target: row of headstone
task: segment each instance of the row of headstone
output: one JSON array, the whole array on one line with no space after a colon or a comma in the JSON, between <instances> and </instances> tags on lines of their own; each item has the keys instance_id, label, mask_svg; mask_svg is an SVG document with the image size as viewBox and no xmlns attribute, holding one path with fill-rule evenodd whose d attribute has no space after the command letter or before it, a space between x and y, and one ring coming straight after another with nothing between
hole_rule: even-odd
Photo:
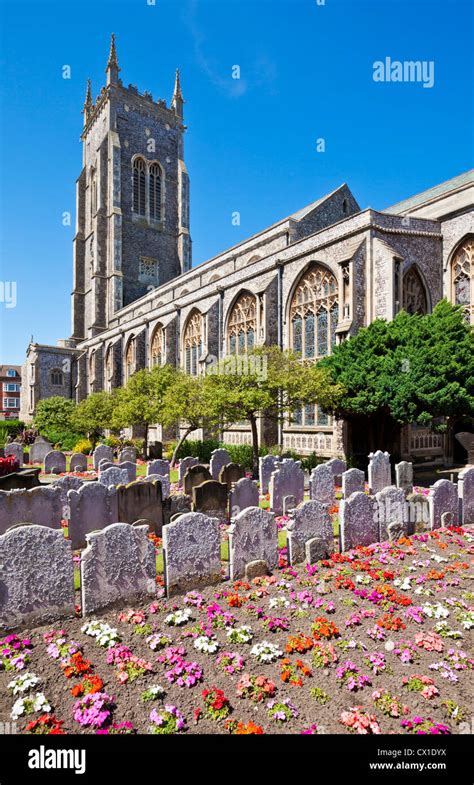
<instances>
[{"instance_id":1,"label":"row of headstone","mask_svg":"<svg viewBox=\"0 0 474 785\"><path fill-rule=\"evenodd\" d=\"M223 448L215 449L211 454L210 465L210 471L212 480L219 480L219 476L221 471L227 464L231 463L231 459L229 454L227 450Z\"/></svg>"},{"instance_id":2,"label":"row of headstone","mask_svg":"<svg viewBox=\"0 0 474 785\"><path fill-rule=\"evenodd\" d=\"M0 491L0 534L2 534L11 526L18 523L34 523L52 528L60 528L63 515L63 505L61 488L53 486L41 486L26 490Z\"/></svg>"},{"instance_id":3,"label":"row of headstone","mask_svg":"<svg viewBox=\"0 0 474 785\"><path fill-rule=\"evenodd\" d=\"M188 469L193 466L199 464L198 458L189 456L182 459L179 464L178 474L179 476L179 484L183 486L185 475Z\"/></svg>"},{"instance_id":4,"label":"row of headstone","mask_svg":"<svg viewBox=\"0 0 474 785\"><path fill-rule=\"evenodd\" d=\"M295 507L304 500L304 473L301 467L301 462L290 459L282 459L275 470L272 472L269 484L270 502L270 509L277 515L287 514L289 506L285 503L285 499L291 499L291 507Z\"/></svg>"},{"instance_id":5,"label":"row of headstone","mask_svg":"<svg viewBox=\"0 0 474 785\"><path fill-rule=\"evenodd\" d=\"M98 471L99 481L104 471L111 469L116 469L127 472L125 482L132 482L136 480L137 474L137 466L135 462L129 461L125 461L118 463L114 463L105 459L102 459L99 464Z\"/></svg>"},{"instance_id":6,"label":"row of headstone","mask_svg":"<svg viewBox=\"0 0 474 785\"><path fill-rule=\"evenodd\" d=\"M86 472L88 464L87 463L87 456L82 453L75 453L70 457L70 461L69 472Z\"/></svg>"},{"instance_id":7,"label":"row of headstone","mask_svg":"<svg viewBox=\"0 0 474 785\"><path fill-rule=\"evenodd\" d=\"M104 459L113 463L114 459L114 453L113 448L107 445L103 444L99 444L94 450L92 454L94 470L98 472L100 461Z\"/></svg>"},{"instance_id":8,"label":"row of headstone","mask_svg":"<svg viewBox=\"0 0 474 785\"><path fill-rule=\"evenodd\" d=\"M53 449L53 445L43 437L40 436L35 439L35 442L31 445L29 451L29 463L40 463L42 464L47 454Z\"/></svg>"},{"instance_id":9,"label":"row of headstone","mask_svg":"<svg viewBox=\"0 0 474 785\"><path fill-rule=\"evenodd\" d=\"M61 450L51 450L45 456L43 464L43 472L46 474L58 474L66 472L66 456Z\"/></svg>"},{"instance_id":10,"label":"row of headstone","mask_svg":"<svg viewBox=\"0 0 474 785\"><path fill-rule=\"evenodd\" d=\"M170 465L169 461L162 459L156 459L149 462L147 466L147 475L154 475L156 474L167 477L169 480L170 474Z\"/></svg>"}]
</instances>

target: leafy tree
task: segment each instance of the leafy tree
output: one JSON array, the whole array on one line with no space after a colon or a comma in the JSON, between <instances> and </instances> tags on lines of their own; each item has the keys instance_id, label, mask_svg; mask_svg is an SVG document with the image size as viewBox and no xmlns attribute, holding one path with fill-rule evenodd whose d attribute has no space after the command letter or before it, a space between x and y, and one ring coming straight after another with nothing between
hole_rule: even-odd
<instances>
[{"instance_id":1,"label":"leafy tree","mask_svg":"<svg viewBox=\"0 0 474 785\"><path fill-rule=\"evenodd\" d=\"M342 392L339 384L332 382L328 372L311 363L302 362L297 353L273 347L257 347L246 355L238 357L230 356L221 361L206 377L206 384L214 404L221 415L223 428L243 420L248 420L251 428L253 452L253 472L256 477L259 453L258 420L262 415L279 421L302 405L319 403L324 409L334 408Z\"/></svg>"},{"instance_id":2,"label":"leafy tree","mask_svg":"<svg viewBox=\"0 0 474 785\"><path fill-rule=\"evenodd\" d=\"M104 392L93 393L79 403L73 412L71 419L72 427L79 433L87 435L94 447L97 441L102 434L104 430L112 427L112 419L114 408L116 404L116 394Z\"/></svg>"},{"instance_id":3,"label":"leafy tree","mask_svg":"<svg viewBox=\"0 0 474 785\"><path fill-rule=\"evenodd\" d=\"M442 300L430 315L410 315L402 311L390 322L377 320L337 347L331 356L319 362L318 366L327 369L333 379L341 383L345 391L334 411L337 415L348 419L361 418L368 432L370 449L383 447L401 424L415 423L436 428L436 419L453 416L472 415L474 411L474 342L472 329L465 323L461 309Z\"/></svg>"},{"instance_id":4,"label":"leafy tree","mask_svg":"<svg viewBox=\"0 0 474 785\"><path fill-rule=\"evenodd\" d=\"M112 427L117 428L136 426L142 428L144 435L144 450L146 456L148 444L148 430L151 425L163 422L163 405L166 393L173 381L177 372L171 365L155 366L151 370L141 369L132 375L124 388L120 388L115 391L114 405L111 420Z\"/></svg>"},{"instance_id":5,"label":"leafy tree","mask_svg":"<svg viewBox=\"0 0 474 785\"><path fill-rule=\"evenodd\" d=\"M41 435L46 435L50 432L70 432L72 429L72 416L76 406L73 401L60 396L52 396L52 397L40 400L36 409L36 413L34 419L35 426Z\"/></svg>"}]
</instances>

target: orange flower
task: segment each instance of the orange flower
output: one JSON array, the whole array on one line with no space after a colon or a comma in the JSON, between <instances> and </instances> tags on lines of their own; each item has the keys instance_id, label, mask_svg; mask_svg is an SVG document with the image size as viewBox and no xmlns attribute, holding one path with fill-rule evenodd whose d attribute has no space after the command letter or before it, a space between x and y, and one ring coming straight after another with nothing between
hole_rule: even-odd
<instances>
[{"instance_id":1,"label":"orange flower","mask_svg":"<svg viewBox=\"0 0 474 785\"><path fill-rule=\"evenodd\" d=\"M299 653L304 653L312 648L314 644L313 640L307 636L303 635L299 636L294 635L290 635L287 642L286 647L286 651L289 653L296 651Z\"/></svg>"}]
</instances>

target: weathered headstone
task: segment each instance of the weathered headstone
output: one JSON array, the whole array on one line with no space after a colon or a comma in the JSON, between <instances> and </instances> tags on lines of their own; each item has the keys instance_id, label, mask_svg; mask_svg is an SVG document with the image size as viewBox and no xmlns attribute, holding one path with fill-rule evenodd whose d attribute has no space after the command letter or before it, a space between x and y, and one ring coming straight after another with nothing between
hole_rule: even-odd
<instances>
[{"instance_id":1,"label":"weathered headstone","mask_svg":"<svg viewBox=\"0 0 474 785\"><path fill-rule=\"evenodd\" d=\"M245 477L245 469L239 465L233 462L226 464L221 470L219 474L219 482L226 484L229 491L231 490L233 484L237 482L241 479Z\"/></svg>"},{"instance_id":2,"label":"weathered headstone","mask_svg":"<svg viewBox=\"0 0 474 785\"><path fill-rule=\"evenodd\" d=\"M355 492L349 499L341 501L339 510L340 526L341 551L347 551L359 545L366 546L379 541L379 528L376 502L375 498L360 492Z\"/></svg>"},{"instance_id":3,"label":"weathered headstone","mask_svg":"<svg viewBox=\"0 0 474 785\"><path fill-rule=\"evenodd\" d=\"M458 476L458 493L460 501L460 507L462 515L462 524L467 525L474 524L474 468L464 469Z\"/></svg>"},{"instance_id":4,"label":"weathered headstone","mask_svg":"<svg viewBox=\"0 0 474 785\"><path fill-rule=\"evenodd\" d=\"M272 474L278 467L281 460L278 456L267 455L259 458L259 470L260 492L262 494L268 493L269 489L269 484Z\"/></svg>"},{"instance_id":5,"label":"weathered headstone","mask_svg":"<svg viewBox=\"0 0 474 785\"><path fill-rule=\"evenodd\" d=\"M1 569L0 592L0 627L4 629L45 624L60 618L74 615L74 576L71 546L64 536L62 531L36 525L18 527L0 536L0 559Z\"/></svg>"},{"instance_id":6,"label":"weathered headstone","mask_svg":"<svg viewBox=\"0 0 474 785\"><path fill-rule=\"evenodd\" d=\"M369 453L368 477L369 493L374 495L386 487L391 485L391 477L390 456L388 452L383 452L378 450L374 453Z\"/></svg>"},{"instance_id":7,"label":"weathered headstone","mask_svg":"<svg viewBox=\"0 0 474 785\"><path fill-rule=\"evenodd\" d=\"M218 480L220 473L221 469L227 464L231 462L230 456L226 449L221 448L215 450L211 453L210 468L211 476L213 480Z\"/></svg>"},{"instance_id":8,"label":"weathered headstone","mask_svg":"<svg viewBox=\"0 0 474 785\"><path fill-rule=\"evenodd\" d=\"M46 474L58 474L66 472L66 457L63 452L56 450L51 450L46 456L44 460L43 471Z\"/></svg>"},{"instance_id":9,"label":"weathered headstone","mask_svg":"<svg viewBox=\"0 0 474 785\"><path fill-rule=\"evenodd\" d=\"M180 460L178 472L179 472L179 482L182 486L184 479L185 473L190 467L198 464L199 462L198 458L192 456L188 456Z\"/></svg>"},{"instance_id":10,"label":"weathered headstone","mask_svg":"<svg viewBox=\"0 0 474 785\"><path fill-rule=\"evenodd\" d=\"M429 511L428 496L421 493L412 493L407 496L406 502L409 531L414 532L420 532L429 528Z\"/></svg>"},{"instance_id":11,"label":"weathered headstone","mask_svg":"<svg viewBox=\"0 0 474 785\"><path fill-rule=\"evenodd\" d=\"M47 454L53 449L53 445L43 437L40 436L36 438L34 443L30 446L29 453L29 463L43 463L44 460Z\"/></svg>"},{"instance_id":12,"label":"weathered headstone","mask_svg":"<svg viewBox=\"0 0 474 785\"><path fill-rule=\"evenodd\" d=\"M155 550L153 544L147 536L148 532L148 525L131 526L127 523L115 523L98 532L93 532L86 535L87 546L81 555L81 591L83 616L92 613L101 608L117 604L127 604L156 594L156 571Z\"/></svg>"},{"instance_id":13,"label":"weathered headstone","mask_svg":"<svg viewBox=\"0 0 474 785\"><path fill-rule=\"evenodd\" d=\"M13 524L21 522L27 522L53 528L60 528L63 515L63 507L60 488L55 485L35 487L29 490L0 491L0 534L4 532Z\"/></svg>"},{"instance_id":14,"label":"weathered headstone","mask_svg":"<svg viewBox=\"0 0 474 785\"><path fill-rule=\"evenodd\" d=\"M305 547L307 542L316 538L324 541L325 551L330 555L334 550L334 534L328 505L316 500L301 503L294 511L291 519L287 525L287 535L289 563L294 564L301 562L305 559Z\"/></svg>"},{"instance_id":15,"label":"weathered headstone","mask_svg":"<svg viewBox=\"0 0 474 785\"><path fill-rule=\"evenodd\" d=\"M113 450L110 446L103 444L99 444L95 449L93 453L93 461L94 469L97 471L99 467L99 464L102 459L106 459L113 462L114 456Z\"/></svg>"},{"instance_id":16,"label":"weathered headstone","mask_svg":"<svg viewBox=\"0 0 474 785\"><path fill-rule=\"evenodd\" d=\"M230 517L233 518L243 510L249 507L258 507L259 503L259 493L257 483L252 479L244 477L238 480L233 487L230 493L229 500L229 507Z\"/></svg>"},{"instance_id":17,"label":"weathered headstone","mask_svg":"<svg viewBox=\"0 0 474 785\"><path fill-rule=\"evenodd\" d=\"M97 469L99 476L101 472L105 471L110 468L112 468L117 465L112 461L114 460L110 460L107 458L102 458L104 459L100 459Z\"/></svg>"},{"instance_id":18,"label":"weathered headstone","mask_svg":"<svg viewBox=\"0 0 474 785\"><path fill-rule=\"evenodd\" d=\"M117 466L113 466L101 471L99 475L98 482L108 487L111 486L117 486L123 484L127 484L129 480L127 470L120 468Z\"/></svg>"},{"instance_id":19,"label":"weathered headstone","mask_svg":"<svg viewBox=\"0 0 474 785\"><path fill-rule=\"evenodd\" d=\"M158 480L154 482L150 479L145 482L140 480L117 487L118 511L118 516L121 522L131 524L138 520L148 520L153 527L154 532L161 537L163 522L163 512L162 483Z\"/></svg>"},{"instance_id":20,"label":"weathered headstone","mask_svg":"<svg viewBox=\"0 0 474 785\"><path fill-rule=\"evenodd\" d=\"M83 485L83 481L79 478L70 475L66 475L54 481L53 487L59 488L61 493L61 500L63 508L63 516L66 520L69 518L67 493L72 489L77 490Z\"/></svg>"},{"instance_id":21,"label":"weathered headstone","mask_svg":"<svg viewBox=\"0 0 474 785\"><path fill-rule=\"evenodd\" d=\"M403 489L406 495L407 495L413 492L413 465L411 462L403 461L395 465L396 484L398 488Z\"/></svg>"},{"instance_id":22,"label":"weathered headstone","mask_svg":"<svg viewBox=\"0 0 474 785\"><path fill-rule=\"evenodd\" d=\"M315 537L305 542L305 561L310 565L327 558L331 555L331 551L328 550L328 541L319 537Z\"/></svg>"},{"instance_id":23,"label":"weathered headstone","mask_svg":"<svg viewBox=\"0 0 474 785\"><path fill-rule=\"evenodd\" d=\"M246 567L250 563L256 561L264 561L271 572L278 564L278 531L274 515L257 507L253 507L245 510L236 516L228 530L229 540L229 572L230 580L235 580L244 576Z\"/></svg>"},{"instance_id":24,"label":"weathered headstone","mask_svg":"<svg viewBox=\"0 0 474 785\"><path fill-rule=\"evenodd\" d=\"M445 479L440 479L431 487L428 495L428 499L430 518L430 529L434 530L442 525L441 517L443 513L452 513L453 517L453 525L458 525L459 515L459 500L456 485Z\"/></svg>"},{"instance_id":25,"label":"weathered headstone","mask_svg":"<svg viewBox=\"0 0 474 785\"><path fill-rule=\"evenodd\" d=\"M186 513L191 512L191 501L190 497L184 494L173 494L163 502L163 525L167 525L174 517Z\"/></svg>"},{"instance_id":26,"label":"weathered headstone","mask_svg":"<svg viewBox=\"0 0 474 785\"><path fill-rule=\"evenodd\" d=\"M130 462L136 465L137 455L137 451L135 447L131 446L125 446L119 453L118 459L119 463L126 462Z\"/></svg>"},{"instance_id":27,"label":"weathered headstone","mask_svg":"<svg viewBox=\"0 0 474 785\"><path fill-rule=\"evenodd\" d=\"M24 452L23 445L15 442L10 442L12 443L5 444L4 451L5 457L12 455L17 458L19 464L19 468L22 468L24 464Z\"/></svg>"},{"instance_id":28,"label":"weathered headstone","mask_svg":"<svg viewBox=\"0 0 474 785\"><path fill-rule=\"evenodd\" d=\"M170 491L171 485L169 477L170 476L155 474L153 475L149 475L144 478L139 478L143 481L150 482L160 482L162 489L162 496L163 500L167 499L170 495Z\"/></svg>"},{"instance_id":29,"label":"weathered headstone","mask_svg":"<svg viewBox=\"0 0 474 785\"><path fill-rule=\"evenodd\" d=\"M87 471L87 456L82 453L76 453L71 456L70 462L70 466L69 468L70 472L83 472Z\"/></svg>"},{"instance_id":30,"label":"weathered headstone","mask_svg":"<svg viewBox=\"0 0 474 785\"><path fill-rule=\"evenodd\" d=\"M263 560L256 560L246 564L245 571L245 577L246 581L250 582L256 578L264 577L268 574L268 570L267 563Z\"/></svg>"},{"instance_id":31,"label":"weathered headstone","mask_svg":"<svg viewBox=\"0 0 474 785\"><path fill-rule=\"evenodd\" d=\"M163 527L163 548L166 591L168 597L219 582L221 578L220 545L219 521L201 513L192 512L179 515L177 519Z\"/></svg>"},{"instance_id":32,"label":"weathered headstone","mask_svg":"<svg viewBox=\"0 0 474 785\"><path fill-rule=\"evenodd\" d=\"M364 492L365 486L365 476L364 472L356 468L352 468L342 473L342 498L346 499L354 493L357 492Z\"/></svg>"},{"instance_id":33,"label":"weathered headstone","mask_svg":"<svg viewBox=\"0 0 474 785\"><path fill-rule=\"evenodd\" d=\"M276 470L272 473L269 486L270 494L270 506L273 512L277 515L283 515L283 500L285 496L291 495L295 497L296 504L302 503L304 496L304 474L301 468L300 462L283 459Z\"/></svg>"},{"instance_id":34,"label":"weathered headstone","mask_svg":"<svg viewBox=\"0 0 474 785\"><path fill-rule=\"evenodd\" d=\"M297 503L296 499L294 495L288 495L283 498L283 515L288 516L292 510L296 509Z\"/></svg>"},{"instance_id":35,"label":"weathered headstone","mask_svg":"<svg viewBox=\"0 0 474 785\"><path fill-rule=\"evenodd\" d=\"M117 467L127 472L128 482L134 482L137 477L137 466L135 462L131 461L123 461L119 463L118 462Z\"/></svg>"},{"instance_id":36,"label":"weathered headstone","mask_svg":"<svg viewBox=\"0 0 474 785\"><path fill-rule=\"evenodd\" d=\"M148 456L150 460L158 459L162 458L163 449L163 445L161 441L154 441L149 443L148 448Z\"/></svg>"},{"instance_id":37,"label":"weathered headstone","mask_svg":"<svg viewBox=\"0 0 474 785\"><path fill-rule=\"evenodd\" d=\"M118 496L116 488L107 487L99 482L87 482L77 491L71 489L68 493L68 502L70 511L69 530L73 550L85 547L85 535L92 531L102 529L118 520Z\"/></svg>"},{"instance_id":38,"label":"weathered headstone","mask_svg":"<svg viewBox=\"0 0 474 785\"><path fill-rule=\"evenodd\" d=\"M207 468L207 467L201 464L197 464L190 467L186 472L184 476L184 490L187 495L192 496L192 489L206 481L212 479L211 474Z\"/></svg>"},{"instance_id":39,"label":"weathered headstone","mask_svg":"<svg viewBox=\"0 0 474 785\"><path fill-rule=\"evenodd\" d=\"M170 466L169 461L162 459L157 459L148 463L147 468L147 475L151 475L158 474L169 478L170 472Z\"/></svg>"},{"instance_id":40,"label":"weathered headstone","mask_svg":"<svg viewBox=\"0 0 474 785\"><path fill-rule=\"evenodd\" d=\"M310 499L314 501L319 501L325 504L332 505L334 502L334 476L331 467L327 462L319 465L312 469L309 482Z\"/></svg>"},{"instance_id":41,"label":"weathered headstone","mask_svg":"<svg viewBox=\"0 0 474 785\"><path fill-rule=\"evenodd\" d=\"M339 458L332 458L326 463L331 469L335 485L341 486L342 481L342 475L347 469L347 462Z\"/></svg>"},{"instance_id":42,"label":"weathered headstone","mask_svg":"<svg viewBox=\"0 0 474 785\"><path fill-rule=\"evenodd\" d=\"M228 494L226 485L213 480L209 480L193 488L192 496L193 502L193 511L203 513L211 517L215 517L222 521L227 519L227 512Z\"/></svg>"},{"instance_id":43,"label":"weathered headstone","mask_svg":"<svg viewBox=\"0 0 474 785\"><path fill-rule=\"evenodd\" d=\"M378 493L376 495L377 512L379 525L379 540L382 542L389 539L389 533L388 529L391 524L398 524L401 528L405 535L413 533L413 527L409 528L408 511L406 504L405 491L401 488L397 488L394 486L388 486Z\"/></svg>"}]
</instances>

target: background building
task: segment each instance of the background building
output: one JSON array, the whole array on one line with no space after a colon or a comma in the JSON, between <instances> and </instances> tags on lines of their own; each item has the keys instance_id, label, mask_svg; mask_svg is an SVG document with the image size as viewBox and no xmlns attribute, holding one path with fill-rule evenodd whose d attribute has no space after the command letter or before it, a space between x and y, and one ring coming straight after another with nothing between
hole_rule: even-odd
<instances>
[{"instance_id":1,"label":"background building","mask_svg":"<svg viewBox=\"0 0 474 785\"><path fill-rule=\"evenodd\" d=\"M21 373L21 366L11 365L0 365L0 419L6 420L9 419L18 419L20 414Z\"/></svg>"}]
</instances>

